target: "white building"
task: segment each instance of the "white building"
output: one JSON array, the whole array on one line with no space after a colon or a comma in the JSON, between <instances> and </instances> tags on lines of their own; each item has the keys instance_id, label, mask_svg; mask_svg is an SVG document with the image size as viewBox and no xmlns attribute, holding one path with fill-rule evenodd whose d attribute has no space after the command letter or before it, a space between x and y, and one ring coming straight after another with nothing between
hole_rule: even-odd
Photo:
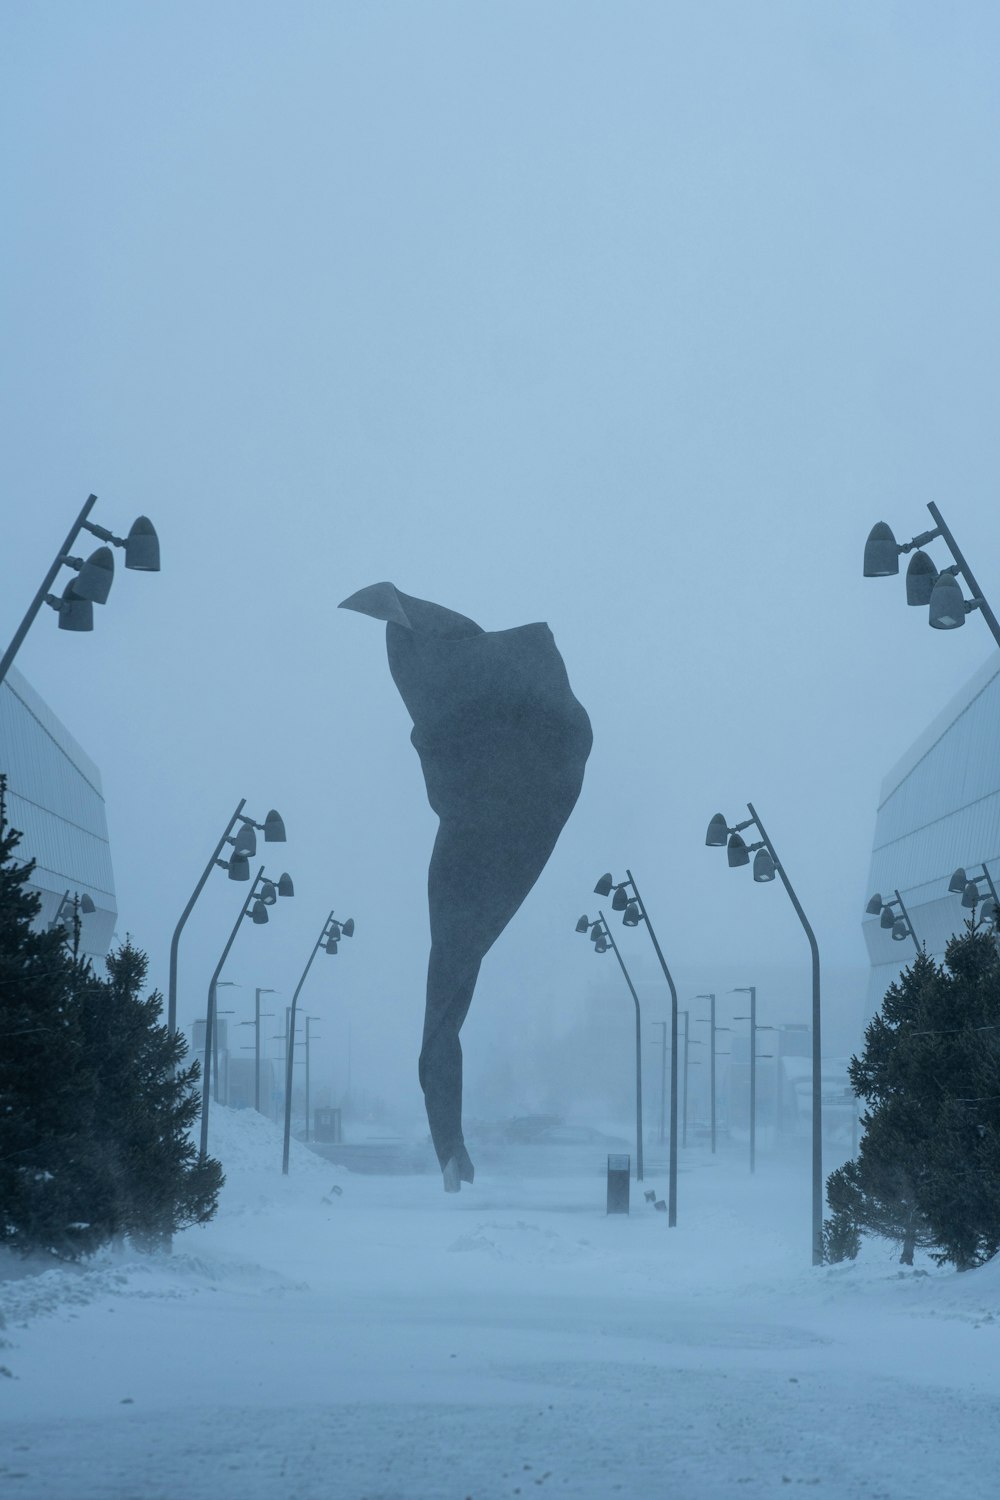
<instances>
[{"instance_id":1,"label":"white building","mask_svg":"<svg viewBox=\"0 0 1000 1500\"><path fill-rule=\"evenodd\" d=\"M42 897L39 925L53 922L64 898L88 895L96 910L82 918L82 950L85 955L102 958L109 949L118 917L105 809L99 770L21 674L12 666L0 686L0 771L7 776L7 813L9 824L23 834L16 858L37 861L30 886Z\"/></svg>"},{"instance_id":2,"label":"white building","mask_svg":"<svg viewBox=\"0 0 1000 1500\"><path fill-rule=\"evenodd\" d=\"M943 958L948 939L960 929L969 912L962 907L960 895L948 892L952 875L961 866L971 876L982 876L984 865L996 885L1000 872L1000 653L994 654L934 720L882 782L867 894L879 893L884 903L894 902L897 889L908 912L916 938L934 957ZM871 964L865 1019L877 1012L888 987L915 955L914 942L906 936L897 942L875 914L862 924ZM985 878L979 888L988 895Z\"/></svg>"}]
</instances>

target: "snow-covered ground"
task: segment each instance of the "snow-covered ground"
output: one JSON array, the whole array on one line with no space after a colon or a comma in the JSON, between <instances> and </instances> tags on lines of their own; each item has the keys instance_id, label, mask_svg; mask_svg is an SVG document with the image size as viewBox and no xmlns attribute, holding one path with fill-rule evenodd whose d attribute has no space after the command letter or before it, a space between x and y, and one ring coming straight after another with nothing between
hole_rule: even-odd
<instances>
[{"instance_id":1,"label":"snow-covered ground","mask_svg":"<svg viewBox=\"0 0 1000 1500\"><path fill-rule=\"evenodd\" d=\"M676 1230L634 1190L631 1216L606 1218L598 1158L569 1149L561 1171L526 1147L478 1173L475 1187L446 1197L437 1178L349 1175L296 1146L289 1178L280 1176L280 1137L259 1117L220 1110L213 1117L213 1148L229 1174L217 1221L178 1237L172 1257L106 1256L80 1270L1 1267L0 1493L22 1500L481 1500L555 1493L579 1500L785 1496L806 1488L829 1498L996 1497L1000 1464L1000 1265L961 1276L929 1267L902 1273L889 1246L868 1247L858 1264L814 1269L809 1263L808 1182L794 1169L765 1160L751 1182L742 1152L684 1154ZM644 1186L666 1189L661 1150Z\"/></svg>"}]
</instances>

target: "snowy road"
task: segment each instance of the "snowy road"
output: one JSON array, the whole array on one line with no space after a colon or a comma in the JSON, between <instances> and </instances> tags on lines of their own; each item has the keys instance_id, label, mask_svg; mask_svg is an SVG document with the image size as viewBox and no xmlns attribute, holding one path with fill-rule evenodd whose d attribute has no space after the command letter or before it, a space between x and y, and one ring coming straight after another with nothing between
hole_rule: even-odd
<instances>
[{"instance_id":1,"label":"snowy road","mask_svg":"<svg viewBox=\"0 0 1000 1500\"><path fill-rule=\"evenodd\" d=\"M590 1499L674 1495L683 1500L790 1495L805 1487L827 1497L995 1497L1000 1439L1000 1272L900 1274L891 1249L878 1247L853 1266L812 1269L808 1264L808 1185L766 1164L752 1183L741 1159L693 1154L681 1178L680 1225L674 1232L640 1199L629 1219L605 1217L597 1172L553 1178L482 1173L473 1189L448 1199L433 1179L349 1176L300 1151L288 1180L280 1178L272 1126L219 1111L217 1144L230 1176L217 1222L179 1238L172 1259L110 1258L87 1270L18 1277L0 1284L6 1378L0 1380L0 1491L22 1500L483 1500L548 1493Z\"/></svg>"}]
</instances>

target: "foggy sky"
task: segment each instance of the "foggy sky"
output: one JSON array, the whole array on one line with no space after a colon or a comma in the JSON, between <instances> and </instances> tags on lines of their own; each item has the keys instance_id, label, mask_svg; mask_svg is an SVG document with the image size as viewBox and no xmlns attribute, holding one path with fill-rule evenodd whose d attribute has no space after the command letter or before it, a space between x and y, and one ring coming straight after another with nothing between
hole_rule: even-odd
<instances>
[{"instance_id":1,"label":"foggy sky","mask_svg":"<svg viewBox=\"0 0 1000 1500\"><path fill-rule=\"evenodd\" d=\"M996 395L1000 16L991 4L497 4L9 3L2 60L5 484L0 635L8 640L86 494L100 495L93 519L120 532L146 512L162 536L163 573L119 575L91 636L60 633L49 610L35 624L17 664L102 768L121 918L165 989L170 932L235 803L282 810L290 835L268 872L291 871L298 895L240 938L225 973L246 1016L255 983L291 993L329 908L357 919L357 937L315 965L301 1005L323 1019L324 1065L337 1077L350 1021L356 1084L420 1105L416 1079L427 943L425 872L436 825L385 658L384 632L335 604L383 578L495 628L548 620L596 736L581 800L541 880L486 962L464 1037L470 1073L575 1022L596 963L573 927L602 871L635 872L683 994L755 981L784 989L780 1018L808 1020L809 950L781 886L758 887L703 843L709 815L757 807L819 936L832 1029L861 1013L867 864L881 777L993 647L982 620L939 634L904 605L902 580L862 580L863 540L881 518L904 540L929 526L926 501L938 502L995 608L1000 600ZM217 874L189 922L181 952L181 1022L203 1013L206 983L245 892ZM620 936L638 971L655 978L643 932Z\"/></svg>"}]
</instances>

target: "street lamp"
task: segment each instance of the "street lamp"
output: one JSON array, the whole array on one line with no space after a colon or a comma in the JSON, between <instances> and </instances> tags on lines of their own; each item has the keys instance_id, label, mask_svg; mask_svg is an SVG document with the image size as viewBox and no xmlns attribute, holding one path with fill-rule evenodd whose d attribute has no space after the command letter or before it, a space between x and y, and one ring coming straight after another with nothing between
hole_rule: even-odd
<instances>
[{"instance_id":1,"label":"street lamp","mask_svg":"<svg viewBox=\"0 0 1000 1500\"><path fill-rule=\"evenodd\" d=\"M604 898L614 890L611 909L622 912L623 926L635 927L645 920L652 944L669 989L671 1000L671 1095L668 1204L668 1227L675 1227L677 1220L677 1129L678 1107L677 1071L678 1061L678 1009L676 988L631 871L626 870L626 881L615 882L610 873L603 874L593 891Z\"/></svg>"},{"instance_id":2,"label":"street lamp","mask_svg":"<svg viewBox=\"0 0 1000 1500\"><path fill-rule=\"evenodd\" d=\"M812 1263L818 1265L823 1263L822 1086L820 963L816 938L784 869L752 804L748 803L749 819L730 828L723 814L715 814L709 822L705 843L710 847L726 847L730 868L749 863L749 854L755 851L754 880L763 884L779 876L808 939L812 961L812 1201L811 1205ZM761 840L748 846L741 837L743 830L756 826Z\"/></svg>"},{"instance_id":3,"label":"street lamp","mask_svg":"<svg viewBox=\"0 0 1000 1500\"><path fill-rule=\"evenodd\" d=\"M980 865L981 874L969 876L962 866L955 870L950 880L948 889L950 893L962 895L961 906L975 913L976 908L984 895L979 889L980 882L985 882L989 891L989 896L985 901L980 915L983 920L990 921L996 926L1000 927L1000 897L985 862Z\"/></svg>"},{"instance_id":4,"label":"street lamp","mask_svg":"<svg viewBox=\"0 0 1000 1500\"><path fill-rule=\"evenodd\" d=\"M584 915L578 920L575 930L579 933L589 932L596 953L602 954L610 948L614 952L633 999L635 1011L636 1082L636 1182L644 1181L643 1151L642 1084L641 1055L641 1026L640 1005L637 993L619 950L609 929L602 910L594 922Z\"/></svg>"},{"instance_id":5,"label":"street lamp","mask_svg":"<svg viewBox=\"0 0 1000 1500\"><path fill-rule=\"evenodd\" d=\"M183 928L214 867L218 866L227 870L229 880L249 881L249 859L256 855L256 830L263 832L265 842L286 842L285 828L280 814L271 808L262 824L243 814L246 798L239 801L201 875L173 933L170 949L169 966L167 1023L169 1032L176 1031L178 945ZM279 895L293 894L290 878L285 873L278 881ZM228 842L233 848L229 860L219 858ZM237 823L241 825L239 831L233 836Z\"/></svg>"},{"instance_id":6,"label":"street lamp","mask_svg":"<svg viewBox=\"0 0 1000 1500\"><path fill-rule=\"evenodd\" d=\"M666 1099L667 1095L666 1086L667 1046L668 1025L667 1021L653 1021L652 1026L661 1028L661 1058L660 1103L658 1131L658 1144L666 1144Z\"/></svg>"},{"instance_id":7,"label":"street lamp","mask_svg":"<svg viewBox=\"0 0 1000 1500\"><path fill-rule=\"evenodd\" d=\"M314 1016L305 1015L305 1133L304 1139L308 1142L310 1138L310 1047L311 1041L321 1039L311 1034L310 1027L312 1021L319 1018Z\"/></svg>"},{"instance_id":8,"label":"street lamp","mask_svg":"<svg viewBox=\"0 0 1000 1500\"><path fill-rule=\"evenodd\" d=\"M684 1018L684 1060L681 1146L686 1150L687 1144L689 1067L701 1065L698 1061L690 1061L689 1056L690 1047L703 1045L700 1039L690 1037L690 1010L686 1008L680 1013Z\"/></svg>"},{"instance_id":9,"label":"street lamp","mask_svg":"<svg viewBox=\"0 0 1000 1500\"><path fill-rule=\"evenodd\" d=\"M730 993L746 993L750 995L750 1016L734 1016L733 1020L748 1020L750 1024L750 1171L752 1176L755 1172L756 1112L756 1063L758 1056L769 1058L772 1054L758 1054L756 1050L756 1032L762 1029L773 1030L773 1027L759 1027L756 1020L756 986L735 987Z\"/></svg>"},{"instance_id":10,"label":"street lamp","mask_svg":"<svg viewBox=\"0 0 1000 1500\"><path fill-rule=\"evenodd\" d=\"M93 605L106 603L113 578L115 557L107 545L101 546L85 560L71 555L71 550L81 530L85 529L103 541L125 549L125 568L139 571L160 571L159 546L155 530L148 518L141 516L134 522L127 538L118 537L87 519L98 497L91 493L81 510L0 662L0 683L4 679L28 631L43 603L48 603L59 615L59 628L76 631L90 631L93 627ZM66 584L62 596L58 598L49 592L62 566L73 568L77 576Z\"/></svg>"},{"instance_id":11,"label":"street lamp","mask_svg":"<svg viewBox=\"0 0 1000 1500\"><path fill-rule=\"evenodd\" d=\"M275 1013L262 1013L260 1007L260 998L263 993L278 993L274 989L267 987L256 987L255 992L255 1017L253 1022L240 1022L244 1026L253 1025L255 1029L255 1038L253 1049L255 1053L254 1066L254 1111L260 1113L260 1022L262 1017L272 1017Z\"/></svg>"},{"instance_id":12,"label":"street lamp","mask_svg":"<svg viewBox=\"0 0 1000 1500\"><path fill-rule=\"evenodd\" d=\"M880 928L891 931L892 940L905 941L907 937L912 939L916 951L920 953L921 949L908 912L899 891L895 889L893 901L884 902L880 893L874 893L866 905L865 911L869 915L880 915ZM893 909L899 907L899 914Z\"/></svg>"},{"instance_id":13,"label":"street lamp","mask_svg":"<svg viewBox=\"0 0 1000 1500\"><path fill-rule=\"evenodd\" d=\"M284 1175L288 1175L289 1167L291 1127L293 1061L297 1000L316 954L322 948L327 954L336 954L341 936L352 937L355 931L353 917L342 923L336 920L332 910L325 920L318 939L311 949L306 965L295 989L289 1009L288 1034L289 1040L286 1046L286 1060L284 1115L284 1129L282 1170Z\"/></svg>"},{"instance_id":14,"label":"street lamp","mask_svg":"<svg viewBox=\"0 0 1000 1500\"><path fill-rule=\"evenodd\" d=\"M864 577L881 577L899 574L899 554L914 552L906 574L906 600L910 606L928 606L928 623L932 628L950 630L963 626L967 614L976 609L980 610L996 642L1000 646L1000 625L936 505L927 503L936 526L905 543L897 543L891 530L885 522L878 522L869 535L864 552ZM920 549L938 536L944 539L954 562L939 573L930 557ZM958 576L963 578L972 595L971 599L964 598Z\"/></svg>"},{"instance_id":15,"label":"street lamp","mask_svg":"<svg viewBox=\"0 0 1000 1500\"><path fill-rule=\"evenodd\" d=\"M717 1120L716 1057L723 1054L718 1054L716 1048L716 1035L718 1031L730 1031L729 1027L719 1027L716 1023L716 994L708 993L696 995L694 999L708 999L710 1003L710 1016L706 1018L695 1018L702 1024L710 1024L710 1131L711 1153L716 1154L717 1132Z\"/></svg>"},{"instance_id":16,"label":"street lamp","mask_svg":"<svg viewBox=\"0 0 1000 1500\"><path fill-rule=\"evenodd\" d=\"M267 908L258 895L264 880L264 866L261 866L251 884L244 902L209 983L202 1090L200 1155L203 1159L207 1154L209 1110L209 1085L213 1052L213 1037L215 1030L216 992L221 972L244 919L248 918L256 925L265 925L268 921Z\"/></svg>"}]
</instances>

